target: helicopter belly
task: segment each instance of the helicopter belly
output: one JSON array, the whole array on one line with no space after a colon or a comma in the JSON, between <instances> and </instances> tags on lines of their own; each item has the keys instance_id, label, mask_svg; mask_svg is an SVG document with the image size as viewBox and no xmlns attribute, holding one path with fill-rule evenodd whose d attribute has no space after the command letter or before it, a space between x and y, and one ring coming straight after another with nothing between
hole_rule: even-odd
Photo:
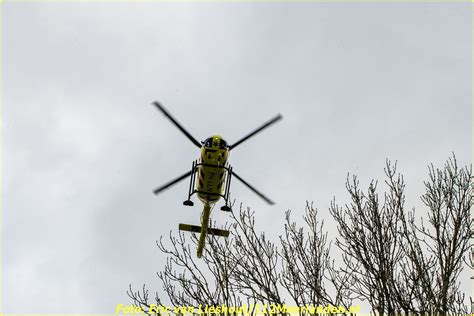
<instances>
[{"instance_id":1,"label":"helicopter belly","mask_svg":"<svg viewBox=\"0 0 474 316\"><path fill-rule=\"evenodd\" d=\"M204 202L213 203L217 202L220 198L223 191L223 185L224 181L225 169L221 167L215 166L203 166L201 165L199 169L198 175L197 188L197 193L200 200Z\"/></svg>"}]
</instances>

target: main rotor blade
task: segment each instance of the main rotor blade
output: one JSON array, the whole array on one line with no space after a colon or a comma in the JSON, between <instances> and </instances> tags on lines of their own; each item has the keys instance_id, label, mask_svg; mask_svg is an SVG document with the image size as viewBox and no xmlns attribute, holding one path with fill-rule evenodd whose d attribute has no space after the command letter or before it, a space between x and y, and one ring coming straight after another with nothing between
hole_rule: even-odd
<instances>
[{"instance_id":1,"label":"main rotor blade","mask_svg":"<svg viewBox=\"0 0 474 316\"><path fill-rule=\"evenodd\" d=\"M240 144L248 139L274 123L283 118L284 117L280 114L279 114L267 122L265 123L260 127L241 139L232 145L230 146L229 150L231 150Z\"/></svg>"},{"instance_id":2,"label":"main rotor blade","mask_svg":"<svg viewBox=\"0 0 474 316\"><path fill-rule=\"evenodd\" d=\"M258 195L268 203L271 205L272 205L276 204L271 200L258 191L252 186L244 180L233 171L232 170L232 175L234 176L250 189Z\"/></svg>"},{"instance_id":3,"label":"main rotor blade","mask_svg":"<svg viewBox=\"0 0 474 316\"><path fill-rule=\"evenodd\" d=\"M177 183L187 177L191 175L192 171L190 171L173 180L160 187L159 187L153 191L155 195L156 195L169 187Z\"/></svg>"},{"instance_id":4,"label":"main rotor blade","mask_svg":"<svg viewBox=\"0 0 474 316\"><path fill-rule=\"evenodd\" d=\"M178 121L173 118L159 102L155 101L152 104L156 106L176 127L182 132L183 132L190 141L198 147L201 148L201 143L199 142L186 130L184 128Z\"/></svg>"}]
</instances>

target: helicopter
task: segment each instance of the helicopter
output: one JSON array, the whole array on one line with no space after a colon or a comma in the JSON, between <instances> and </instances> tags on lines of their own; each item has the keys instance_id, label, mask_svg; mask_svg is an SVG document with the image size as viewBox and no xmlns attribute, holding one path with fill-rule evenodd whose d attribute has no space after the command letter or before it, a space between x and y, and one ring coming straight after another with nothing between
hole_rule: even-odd
<instances>
[{"instance_id":1,"label":"helicopter","mask_svg":"<svg viewBox=\"0 0 474 316\"><path fill-rule=\"evenodd\" d=\"M234 177L259 196L269 204L273 206L274 202L260 192L238 175L227 161L229 156L229 152L242 143L284 117L280 113L247 135L231 145L230 145L219 135L212 135L203 141L199 142L158 102L155 101L151 103L180 130L196 147L200 148L200 158L193 161L191 170L155 189L153 193L157 195L166 189L189 177L190 181L189 185L188 198L182 204L186 206L192 206L195 204L190 199L195 193L204 206L201 215L201 226L185 224L179 224L179 230L196 233L200 233L197 250L197 257L201 258L205 245L205 241L207 234L224 237L229 237L229 231L221 229L213 228L209 228L210 214L213 207L221 197L224 199L225 203L220 209L227 212L232 211L230 205L230 186L232 178Z\"/></svg>"}]
</instances>

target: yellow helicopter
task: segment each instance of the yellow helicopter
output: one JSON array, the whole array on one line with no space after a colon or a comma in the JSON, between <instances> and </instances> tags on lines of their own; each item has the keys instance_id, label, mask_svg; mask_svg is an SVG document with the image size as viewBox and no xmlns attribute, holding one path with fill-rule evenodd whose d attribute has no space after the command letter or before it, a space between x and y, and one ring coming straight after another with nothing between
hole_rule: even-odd
<instances>
[{"instance_id":1,"label":"yellow helicopter","mask_svg":"<svg viewBox=\"0 0 474 316\"><path fill-rule=\"evenodd\" d=\"M154 190L154 194L158 194L164 190L184 179L190 176L188 198L182 203L187 206L193 206L194 204L191 200L191 196L196 194L204 205L201 217L201 226L185 224L179 224L179 230L200 233L197 251L197 257L201 258L205 244L205 239L207 234L225 237L228 237L230 231L209 227L210 215L212 207L222 196L226 204L219 208L223 211L231 211L229 200L230 189L230 185L232 177L236 178L271 205L275 203L258 191L233 171L232 166L227 163L229 151L233 149L248 139L279 120L283 118L280 113L273 118L235 143L230 146L220 135L214 135L199 143L192 135L187 132L177 120L175 120L159 102L155 101L152 104L160 111L195 145L201 149L200 159L193 161L191 170L177 178L161 186Z\"/></svg>"}]
</instances>

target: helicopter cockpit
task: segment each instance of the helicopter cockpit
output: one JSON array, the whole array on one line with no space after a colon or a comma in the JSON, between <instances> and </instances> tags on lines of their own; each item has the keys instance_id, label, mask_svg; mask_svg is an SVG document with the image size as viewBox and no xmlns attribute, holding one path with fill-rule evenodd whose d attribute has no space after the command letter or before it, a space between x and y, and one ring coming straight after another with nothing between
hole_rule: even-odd
<instances>
[{"instance_id":1,"label":"helicopter cockpit","mask_svg":"<svg viewBox=\"0 0 474 316\"><path fill-rule=\"evenodd\" d=\"M219 147L220 149L224 149L228 147L228 143L227 145L226 141L221 138L220 140Z\"/></svg>"},{"instance_id":2,"label":"helicopter cockpit","mask_svg":"<svg viewBox=\"0 0 474 316\"><path fill-rule=\"evenodd\" d=\"M208 147L208 148L212 147L212 145L213 139L211 138L207 138L203 143L204 147Z\"/></svg>"},{"instance_id":3,"label":"helicopter cockpit","mask_svg":"<svg viewBox=\"0 0 474 316\"><path fill-rule=\"evenodd\" d=\"M207 138L203 143L204 147L210 148L214 147L214 148L218 147L220 149L226 149L228 146L227 142L221 138L219 139L220 138L209 137L211 138Z\"/></svg>"}]
</instances>

